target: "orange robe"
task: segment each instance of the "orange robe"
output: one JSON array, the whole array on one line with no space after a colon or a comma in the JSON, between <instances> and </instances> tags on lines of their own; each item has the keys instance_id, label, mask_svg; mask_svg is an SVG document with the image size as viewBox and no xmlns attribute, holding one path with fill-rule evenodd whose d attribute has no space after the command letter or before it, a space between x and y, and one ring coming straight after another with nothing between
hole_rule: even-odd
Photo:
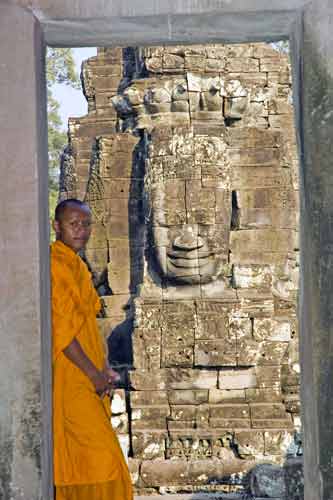
<instances>
[{"instance_id":1,"label":"orange robe","mask_svg":"<svg viewBox=\"0 0 333 500\"><path fill-rule=\"evenodd\" d=\"M51 245L52 309L53 363L53 409L54 455L54 480L56 487L56 500L132 500L132 489L128 468L118 441L110 422L110 402L108 396L102 400L96 393L93 385L86 375L64 355L63 351L75 337L87 355L99 370L105 365L105 354L101 337L98 330L96 315L100 308L100 302L91 281L91 276L85 264L77 254L59 240Z\"/></svg>"}]
</instances>

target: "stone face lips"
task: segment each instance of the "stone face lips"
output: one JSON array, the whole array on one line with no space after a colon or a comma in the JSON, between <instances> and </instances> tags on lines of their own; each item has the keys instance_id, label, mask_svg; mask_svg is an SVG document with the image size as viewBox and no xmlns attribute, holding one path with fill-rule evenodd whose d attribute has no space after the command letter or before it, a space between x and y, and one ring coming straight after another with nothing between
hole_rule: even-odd
<instances>
[{"instance_id":1,"label":"stone face lips","mask_svg":"<svg viewBox=\"0 0 333 500\"><path fill-rule=\"evenodd\" d=\"M296 306L298 283L298 169L292 117L290 73L287 56L266 44L221 45L112 49L98 49L98 55L84 64L83 79L89 110L87 116L69 120L69 144L62 163L60 196L86 199L94 215L93 231L85 256L104 304L104 317L99 319L103 336L108 338L110 361L119 368L126 391L118 391L115 396L113 423L124 447L131 451L130 467L138 493L194 491L237 491L244 486L242 474L262 461L281 464L294 448L293 434L299 423L299 375Z\"/></svg>"}]
</instances>

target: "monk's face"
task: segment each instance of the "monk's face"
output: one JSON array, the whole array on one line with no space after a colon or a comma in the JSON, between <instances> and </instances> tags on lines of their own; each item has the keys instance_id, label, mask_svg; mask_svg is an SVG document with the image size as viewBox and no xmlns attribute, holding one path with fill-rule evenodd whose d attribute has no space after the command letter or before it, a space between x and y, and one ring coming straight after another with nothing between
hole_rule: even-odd
<instances>
[{"instance_id":1,"label":"monk's face","mask_svg":"<svg viewBox=\"0 0 333 500\"><path fill-rule=\"evenodd\" d=\"M80 207L73 205L69 205L64 210L59 221L54 221L54 229L56 233L57 240L61 241L75 252L77 252L84 248L88 241L91 233L91 213L89 207Z\"/></svg>"}]
</instances>

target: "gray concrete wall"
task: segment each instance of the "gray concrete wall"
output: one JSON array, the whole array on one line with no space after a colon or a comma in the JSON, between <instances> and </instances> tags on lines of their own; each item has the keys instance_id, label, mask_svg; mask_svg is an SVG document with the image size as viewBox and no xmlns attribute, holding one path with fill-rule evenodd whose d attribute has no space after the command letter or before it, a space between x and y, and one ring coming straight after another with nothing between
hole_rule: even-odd
<instances>
[{"instance_id":1,"label":"gray concrete wall","mask_svg":"<svg viewBox=\"0 0 333 500\"><path fill-rule=\"evenodd\" d=\"M52 45L69 46L89 45L93 46L124 45L146 45L182 42L192 43L211 42L237 42L277 40L288 35L296 15L310 0L236 0L132 0L128 1L116 0L111 2L104 0L56 0L4 0L24 6L34 13L41 23L48 43Z\"/></svg>"},{"instance_id":2,"label":"gray concrete wall","mask_svg":"<svg viewBox=\"0 0 333 500\"><path fill-rule=\"evenodd\" d=\"M4 498L39 499L40 479L39 451L41 426L38 410L42 400L45 421L49 423L50 399L48 303L47 198L45 96L42 63L42 30L48 43L67 45L140 44L183 42L268 40L286 36L292 31L297 94L297 111L302 162L301 219L302 278L300 303L304 425L305 429L305 476L306 498L310 500L332 499L333 413L333 357L332 332L333 216L332 138L333 132L333 40L331 32L333 14L330 0L275 0L270 2L268 12L266 0L194 1L132 1L78 0L71 2L63 0L2 0L0 11L0 125L1 129L0 238L1 259L0 286L0 387L1 395L0 418L0 490ZM50 471L50 426L44 428L43 466L43 499L52 498ZM42 346L45 365L41 374L40 350ZM39 398L39 382L43 380L43 398ZM35 22L32 12L41 23Z\"/></svg>"},{"instance_id":3,"label":"gray concrete wall","mask_svg":"<svg viewBox=\"0 0 333 500\"><path fill-rule=\"evenodd\" d=\"M47 169L45 103L45 88L43 74L43 52L42 33L38 23L31 14L13 6L0 5L0 127L1 131L0 150L1 177L0 188L0 336L0 392L1 396L0 413L0 498L36 500L40 496L40 470L41 466L40 443L42 433L40 416L41 400L40 394L41 374L41 339L49 334L45 327L45 314L48 310L48 238L46 233L47 203ZM50 427L49 422L43 438L47 440ZM43 400L43 405L50 407L50 400ZM43 171L43 186L38 185ZM43 468L47 473L48 467L44 460ZM46 362L50 359L46 350ZM44 411L45 418L51 412ZM52 394L49 387L46 394Z\"/></svg>"},{"instance_id":4,"label":"gray concrete wall","mask_svg":"<svg viewBox=\"0 0 333 500\"><path fill-rule=\"evenodd\" d=\"M302 132L302 192L301 203L302 293L300 302L302 369L302 392L305 445L305 476L306 498L333 499L333 429L332 425L333 413L333 261L333 167L332 162L333 110L333 36L331 27L333 19L333 4L328 0L313 3L305 12L304 21L304 44L301 50L302 72L301 88Z\"/></svg>"}]
</instances>

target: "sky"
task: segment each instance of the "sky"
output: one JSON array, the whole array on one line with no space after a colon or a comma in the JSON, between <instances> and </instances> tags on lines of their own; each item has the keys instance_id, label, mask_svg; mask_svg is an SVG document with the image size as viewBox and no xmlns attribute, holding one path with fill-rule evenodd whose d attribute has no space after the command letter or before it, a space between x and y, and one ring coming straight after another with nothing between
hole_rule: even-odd
<instances>
[{"instance_id":1,"label":"sky","mask_svg":"<svg viewBox=\"0 0 333 500\"><path fill-rule=\"evenodd\" d=\"M59 102L60 106L59 114L60 114L62 121L62 126L63 130L67 131L68 117L78 117L87 114L87 103L82 91L83 90L76 90L66 85L54 85L52 88L52 93L55 99ZM73 48L73 54L78 74L80 74L82 61L97 54L97 48Z\"/></svg>"}]
</instances>

